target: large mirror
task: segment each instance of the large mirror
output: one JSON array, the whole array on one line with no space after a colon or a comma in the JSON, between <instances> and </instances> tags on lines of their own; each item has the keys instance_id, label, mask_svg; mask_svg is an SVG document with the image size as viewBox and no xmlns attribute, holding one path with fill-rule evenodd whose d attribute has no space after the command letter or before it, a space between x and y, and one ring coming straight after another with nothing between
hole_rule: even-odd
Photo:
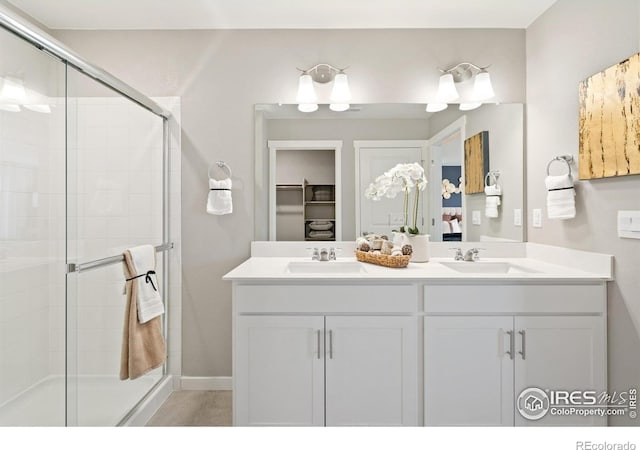
<instances>
[{"instance_id":1,"label":"large mirror","mask_svg":"<svg viewBox=\"0 0 640 450\"><path fill-rule=\"evenodd\" d=\"M346 112L334 112L323 106L314 113L300 113L294 105L259 104L255 106L255 240L297 241L302 240L353 240L364 232L386 233L399 228L408 219L433 241L486 241L519 242L524 241L524 161L523 104L485 104L474 110L462 111L455 104L438 113L428 113L422 104L355 104ZM420 195L414 214L413 194L408 209L404 205L404 195L374 201L365 195L366 189L374 179L397 164L418 162L423 166L428 183Z\"/></svg>"}]
</instances>

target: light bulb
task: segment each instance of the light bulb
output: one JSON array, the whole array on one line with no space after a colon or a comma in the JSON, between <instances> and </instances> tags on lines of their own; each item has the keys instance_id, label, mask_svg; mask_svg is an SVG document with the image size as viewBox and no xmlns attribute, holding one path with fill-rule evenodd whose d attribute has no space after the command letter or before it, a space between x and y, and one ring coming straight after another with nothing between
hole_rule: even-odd
<instances>
[{"instance_id":1,"label":"light bulb","mask_svg":"<svg viewBox=\"0 0 640 450\"><path fill-rule=\"evenodd\" d=\"M474 100L480 102L494 97L495 95L491 82L489 73L483 69L475 76L474 85Z\"/></svg>"},{"instance_id":2,"label":"light bulb","mask_svg":"<svg viewBox=\"0 0 640 450\"><path fill-rule=\"evenodd\" d=\"M330 98L330 109L334 111L345 111L349 109L350 105L351 96L349 88L347 75L343 73L339 73L334 76L333 86Z\"/></svg>"},{"instance_id":3,"label":"light bulb","mask_svg":"<svg viewBox=\"0 0 640 450\"><path fill-rule=\"evenodd\" d=\"M467 111L475 109L481 106L482 103L478 102L471 102L467 103L462 103L459 105L459 109L462 111Z\"/></svg>"},{"instance_id":4,"label":"light bulb","mask_svg":"<svg viewBox=\"0 0 640 450\"><path fill-rule=\"evenodd\" d=\"M304 73L299 77L299 81L297 97L297 103L310 104L317 103L317 98L313 84L313 81L311 75Z\"/></svg>"},{"instance_id":5,"label":"light bulb","mask_svg":"<svg viewBox=\"0 0 640 450\"><path fill-rule=\"evenodd\" d=\"M452 73L446 73L440 76L438 89L437 96L436 96L439 103L449 103L457 100L459 96L457 91L453 77Z\"/></svg>"},{"instance_id":6,"label":"light bulb","mask_svg":"<svg viewBox=\"0 0 640 450\"><path fill-rule=\"evenodd\" d=\"M429 112L437 112L445 110L448 106L448 104L446 103L428 103L426 107L426 111Z\"/></svg>"},{"instance_id":7,"label":"light bulb","mask_svg":"<svg viewBox=\"0 0 640 450\"><path fill-rule=\"evenodd\" d=\"M314 103L301 103L299 104L298 105L298 110L302 112L313 112L317 110L318 108L318 104Z\"/></svg>"}]
</instances>

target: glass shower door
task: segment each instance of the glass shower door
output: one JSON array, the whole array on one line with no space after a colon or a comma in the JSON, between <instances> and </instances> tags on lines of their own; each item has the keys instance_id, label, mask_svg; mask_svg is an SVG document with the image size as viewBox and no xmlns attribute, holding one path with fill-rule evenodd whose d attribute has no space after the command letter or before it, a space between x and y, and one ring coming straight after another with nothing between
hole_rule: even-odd
<instances>
[{"instance_id":1,"label":"glass shower door","mask_svg":"<svg viewBox=\"0 0 640 450\"><path fill-rule=\"evenodd\" d=\"M68 262L83 264L119 255L127 248L144 244L159 245L163 243L163 120L144 108L70 67L67 74L68 148ZM133 380L119 380L126 297L123 293L124 279L122 263L118 262L68 274L68 348L71 353L67 363L68 379L68 416L70 425L89 426L114 426L126 419L127 415L163 376L163 366ZM157 277L161 285L164 275L161 254L157 254Z\"/></svg>"},{"instance_id":2,"label":"glass shower door","mask_svg":"<svg viewBox=\"0 0 640 450\"><path fill-rule=\"evenodd\" d=\"M64 89L65 65L0 27L0 417L0 426L64 426L65 422L65 129Z\"/></svg>"}]
</instances>

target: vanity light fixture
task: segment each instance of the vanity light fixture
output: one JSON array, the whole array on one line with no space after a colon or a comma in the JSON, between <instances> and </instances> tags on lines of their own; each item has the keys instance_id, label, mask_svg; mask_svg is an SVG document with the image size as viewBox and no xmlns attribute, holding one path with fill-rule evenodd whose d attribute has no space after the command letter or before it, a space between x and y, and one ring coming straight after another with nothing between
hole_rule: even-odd
<instances>
[{"instance_id":1,"label":"vanity light fixture","mask_svg":"<svg viewBox=\"0 0 640 450\"><path fill-rule=\"evenodd\" d=\"M299 78L297 99L298 109L303 112L312 112L318 110L318 99L313 84L314 82L324 84L333 81L333 86L330 97L330 103L329 108L334 111L344 111L348 110L350 106L351 96L348 83L348 78L344 71L346 69L340 69L328 64L320 63L311 68L305 70L299 69L302 73Z\"/></svg>"},{"instance_id":2,"label":"vanity light fixture","mask_svg":"<svg viewBox=\"0 0 640 450\"><path fill-rule=\"evenodd\" d=\"M495 96L491 83L489 74L485 67L480 67L474 64L466 62L462 62L446 70L441 70L442 74L439 79L438 90L434 101L427 104L426 111L431 112L441 111L447 108L449 103L451 103L459 98L455 84L474 78L474 86L471 98L460 104L460 110L466 111L474 109L480 106L482 102Z\"/></svg>"}]
</instances>

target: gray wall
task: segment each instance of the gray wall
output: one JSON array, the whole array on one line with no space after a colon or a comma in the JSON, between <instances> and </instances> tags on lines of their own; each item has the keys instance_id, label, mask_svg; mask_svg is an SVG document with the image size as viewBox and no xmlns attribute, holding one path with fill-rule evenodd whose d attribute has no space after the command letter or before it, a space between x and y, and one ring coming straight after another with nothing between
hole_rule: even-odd
<instances>
[{"instance_id":1,"label":"gray wall","mask_svg":"<svg viewBox=\"0 0 640 450\"><path fill-rule=\"evenodd\" d=\"M194 376L231 376L231 286L220 277L248 257L254 230L253 205L254 103L295 103L298 68L309 67L320 62L349 67L348 72L354 103L423 103L436 92L439 69L465 60L491 67L491 76L499 102L523 102L525 98L525 30L287 30L165 31L79 31L59 30L54 35L85 57L150 96L181 96L182 115L183 301L183 374ZM212 216L205 213L207 190L207 166L218 159L226 160L234 172L234 215Z\"/></svg>"},{"instance_id":2,"label":"gray wall","mask_svg":"<svg viewBox=\"0 0 640 450\"><path fill-rule=\"evenodd\" d=\"M640 0L560 0L527 29L527 187L529 211L533 208L545 209L546 195L544 181L547 162L555 155L570 154L577 158L578 146L578 82L640 51ZM533 228L529 217L528 236L530 241L612 254L615 256L615 281L608 284L609 318L608 327L609 389L618 391L637 386L640 375L640 341L638 333L640 322L640 240L618 239L616 229L616 214L619 209L639 209L640 176L633 176L577 182L577 215L575 219L563 221L543 219L543 228ZM627 418L614 418L610 423L623 425L631 423Z\"/></svg>"}]
</instances>

